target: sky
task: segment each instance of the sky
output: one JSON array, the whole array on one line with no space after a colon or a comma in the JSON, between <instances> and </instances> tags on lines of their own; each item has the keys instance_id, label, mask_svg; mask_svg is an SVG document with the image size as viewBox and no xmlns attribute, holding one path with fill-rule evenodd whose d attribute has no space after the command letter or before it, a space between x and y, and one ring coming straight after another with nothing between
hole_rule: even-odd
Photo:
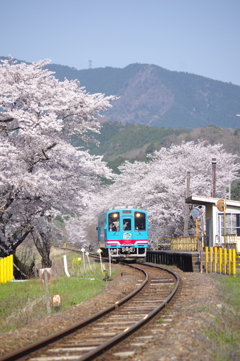
<instances>
[{"instance_id":1,"label":"sky","mask_svg":"<svg viewBox=\"0 0 240 361\"><path fill-rule=\"evenodd\" d=\"M0 0L0 56L10 56L28 62L34 62L45 59L51 59L53 64L59 64L81 69L110 67L123 68L132 63L154 64L169 70L192 73L213 79L240 85L240 0Z\"/></svg>"}]
</instances>

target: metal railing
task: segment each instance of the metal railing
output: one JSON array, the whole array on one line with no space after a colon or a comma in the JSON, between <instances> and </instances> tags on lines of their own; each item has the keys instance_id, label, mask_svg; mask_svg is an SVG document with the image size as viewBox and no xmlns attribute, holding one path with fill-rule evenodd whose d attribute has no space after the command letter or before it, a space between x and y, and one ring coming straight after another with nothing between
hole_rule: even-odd
<instances>
[{"instance_id":1,"label":"metal railing","mask_svg":"<svg viewBox=\"0 0 240 361\"><path fill-rule=\"evenodd\" d=\"M220 244L222 245L227 244L225 245L232 244L237 245L238 238L237 234L227 234L224 236L225 235L220 236L216 235L215 238L215 243L216 245Z\"/></svg>"},{"instance_id":2,"label":"metal railing","mask_svg":"<svg viewBox=\"0 0 240 361\"><path fill-rule=\"evenodd\" d=\"M13 280L13 255L10 255L1 259L0 260L0 284L2 284L10 281Z\"/></svg>"},{"instance_id":3,"label":"metal railing","mask_svg":"<svg viewBox=\"0 0 240 361\"><path fill-rule=\"evenodd\" d=\"M197 251L198 249L198 243L196 238L195 236L193 237L188 237L162 238L158 238L156 244L156 250L171 250L190 251Z\"/></svg>"},{"instance_id":4,"label":"metal railing","mask_svg":"<svg viewBox=\"0 0 240 361\"><path fill-rule=\"evenodd\" d=\"M236 275L236 270L237 260L238 258L236 253L236 249L232 249L222 248L222 246L217 246L213 247L205 247L205 266L206 272L213 273L221 273L231 275Z\"/></svg>"}]
</instances>

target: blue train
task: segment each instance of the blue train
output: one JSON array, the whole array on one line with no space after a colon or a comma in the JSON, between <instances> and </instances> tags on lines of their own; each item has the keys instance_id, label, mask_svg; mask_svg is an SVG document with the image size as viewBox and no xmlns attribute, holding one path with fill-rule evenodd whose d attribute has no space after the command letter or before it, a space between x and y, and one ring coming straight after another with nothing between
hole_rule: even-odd
<instances>
[{"instance_id":1,"label":"blue train","mask_svg":"<svg viewBox=\"0 0 240 361\"><path fill-rule=\"evenodd\" d=\"M98 243L99 247L102 251L103 256L108 256L110 251L110 256L114 258L136 258L145 257L148 245L148 231L149 227L148 220L148 212L144 210L129 207L125 208L118 207L118 208L110 210L99 215L98 220Z\"/></svg>"}]
</instances>

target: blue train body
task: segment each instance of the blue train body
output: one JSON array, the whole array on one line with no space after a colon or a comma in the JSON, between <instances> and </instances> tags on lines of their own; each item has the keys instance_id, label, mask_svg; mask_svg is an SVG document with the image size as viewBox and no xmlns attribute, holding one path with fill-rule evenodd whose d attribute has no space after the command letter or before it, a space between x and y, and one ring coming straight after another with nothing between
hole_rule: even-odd
<instances>
[{"instance_id":1,"label":"blue train body","mask_svg":"<svg viewBox=\"0 0 240 361\"><path fill-rule=\"evenodd\" d=\"M125 208L119 208L113 209L99 215L98 220L98 240L99 248L103 251L103 255L106 256L110 253L111 257L118 258L129 258L145 257L148 244L148 231L149 227L148 220L148 212L144 210L129 207Z\"/></svg>"}]
</instances>

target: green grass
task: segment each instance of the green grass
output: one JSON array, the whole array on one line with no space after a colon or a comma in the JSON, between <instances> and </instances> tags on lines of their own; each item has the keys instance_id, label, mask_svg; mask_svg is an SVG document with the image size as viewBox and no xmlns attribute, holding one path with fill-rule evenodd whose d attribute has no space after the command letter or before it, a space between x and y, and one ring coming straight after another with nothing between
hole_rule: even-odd
<instances>
[{"instance_id":1,"label":"green grass","mask_svg":"<svg viewBox=\"0 0 240 361\"><path fill-rule=\"evenodd\" d=\"M3 333L16 328L22 327L30 322L34 319L39 319L47 315L47 310L45 297L46 291L46 286L40 282L40 279L32 279L22 282L9 282L4 284L0 284L0 329ZM61 310L64 310L72 306L80 303L100 293L107 284L102 280L104 276L101 271L100 264L91 264L91 269L85 264L76 260L76 254L68 254L69 270L71 277L63 276L57 277L53 277L52 283L48 285L51 300L54 295L59 294L61 298ZM56 312L53 307L51 311L54 314Z\"/></svg>"},{"instance_id":2,"label":"green grass","mask_svg":"<svg viewBox=\"0 0 240 361\"><path fill-rule=\"evenodd\" d=\"M220 287L224 294L224 298L236 311L240 311L240 274L238 273L235 277L231 276L220 280L221 286L222 287Z\"/></svg>"},{"instance_id":3,"label":"green grass","mask_svg":"<svg viewBox=\"0 0 240 361\"><path fill-rule=\"evenodd\" d=\"M213 358L218 361L234 361L240 360L240 329L239 325L240 315L240 273L235 277L231 276L225 277L219 280L219 289L222 302L222 307L217 308L213 312L215 316L211 325L206 332L207 337L212 341L214 351Z\"/></svg>"}]
</instances>

